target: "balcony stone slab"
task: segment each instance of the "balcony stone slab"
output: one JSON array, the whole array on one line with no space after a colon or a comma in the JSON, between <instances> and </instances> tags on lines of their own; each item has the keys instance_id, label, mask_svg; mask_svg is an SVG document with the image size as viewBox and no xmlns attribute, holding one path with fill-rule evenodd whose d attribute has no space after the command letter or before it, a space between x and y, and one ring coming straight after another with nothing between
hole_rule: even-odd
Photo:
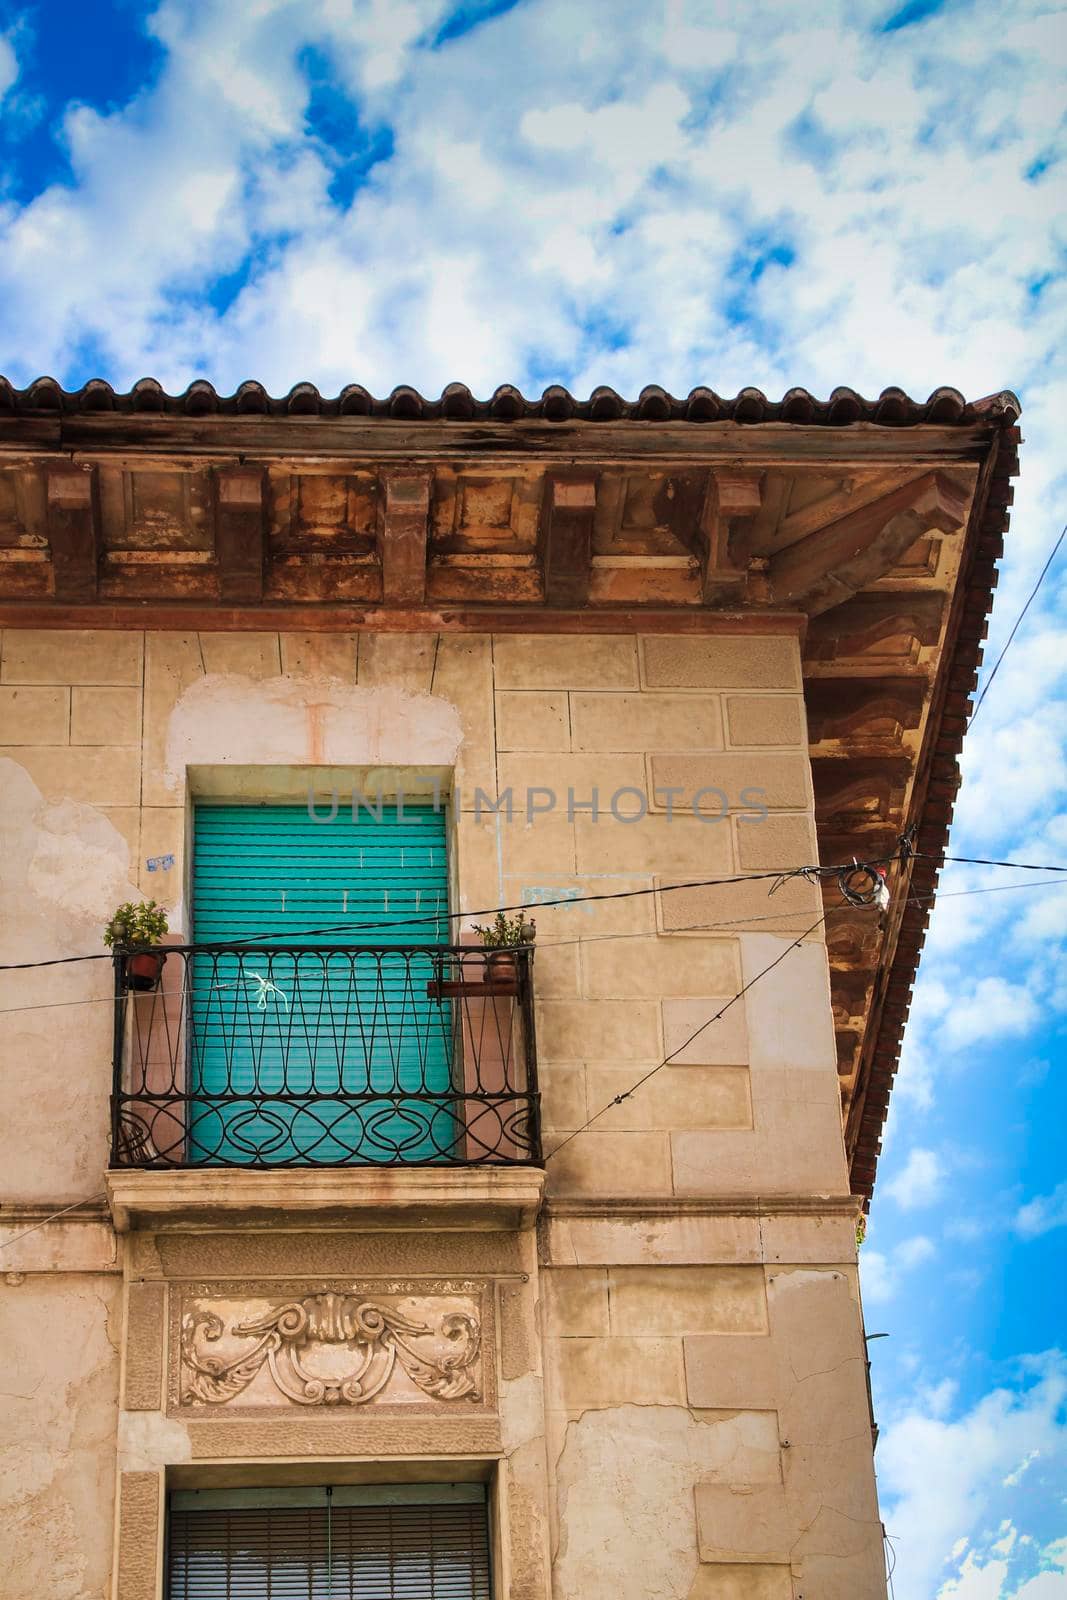
<instances>
[{"instance_id":1,"label":"balcony stone slab","mask_svg":"<svg viewBox=\"0 0 1067 1600\"><path fill-rule=\"evenodd\" d=\"M115 1169L107 1174L107 1194L114 1226L118 1232L238 1222L253 1227L283 1226L296 1220L358 1231L383 1228L508 1230L532 1228L541 1208L545 1174L539 1167L389 1169L365 1167L324 1170L241 1171L232 1168L155 1170Z\"/></svg>"}]
</instances>

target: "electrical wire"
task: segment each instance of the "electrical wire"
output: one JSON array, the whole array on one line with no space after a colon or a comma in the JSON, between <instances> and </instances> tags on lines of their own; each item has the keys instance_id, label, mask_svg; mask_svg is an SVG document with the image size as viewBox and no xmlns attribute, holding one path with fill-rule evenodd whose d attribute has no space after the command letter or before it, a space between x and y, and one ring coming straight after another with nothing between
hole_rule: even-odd
<instances>
[{"instance_id":1,"label":"electrical wire","mask_svg":"<svg viewBox=\"0 0 1067 1600\"><path fill-rule=\"evenodd\" d=\"M1049 887L1067 888L1067 879L1058 879L979 887L967 890L934 892L906 897L905 904L913 906L955 898ZM731 929L748 930L753 924L797 919L802 913L777 911L770 913L682 925L666 931L668 936L684 933L708 933ZM665 930L646 928L610 933L588 933L565 939L538 939L535 949L553 949L639 938L647 939L664 936ZM114 1005L114 992L103 995L51 1002L41 1001L22 1006L0 1007L0 1018L31 1012L94 1005ZM208 985L196 990L199 995L234 988L234 983ZM828 916L855 909L870 909L869 905L852 907L847 904L829 909ZM175 998L181 998L183 991L175 991ZM478 946L471 946L471 953L477 953Z\"/></svg>"},{"instance_id":2,"label":"electrical wire","mask_svg":"<svg viewBox=\"0 0 1067 1600\"><path fill-rule=\"evenodd\" d=\"M772 971L828 920L832 907L794 939L765 967L758 972L715 1013L704 1021L677 1047L627 1089L614 1097L556 1145L545 1156L546 1165L568 1144L587 1130L614 1106L622 1104L680 1055L708 1028L718 1021L762 979ZM73 1211L106 1198L106 1192L77 1201L51 1214L29 1228L0 1243L0 1251ZM997 886L952 892L943 898L1027 888L1063 886L1063 880L1055 879L1046 884L1024 884ZM692 925L692 929L680 929L672 931L709 931L739 922L747 924L754 921L778 919L778 913L762 918L731 919L730 923ZM857 898L855 891L847 889L843 880L841 887L846 904L841 909L865 909L865 904ZM96 999L54 1003L59 1006L98 1003L114 1003L114 995ZM631 937L649 937L645 929L625 934L593 936L593 940ZM37 1006L10 1008L15 1011L51 1009L46 1003ZM580 938L570 941L549 941L550 945L589 942ZM917 903L937 896L908 897L908 903ZM585 898L595 899L616 898L620 896L604 895ZM859 866L867 864L852 863L852 874ZM1005 865L1005 863L983 863L994 865ZM842 880L849 874L842 871ZM569 900L563 904L575 904ZM889 1576L891 1584L892 1567Z\"/></svg>"},{"instance_id":3,"label":"electrical wire","mask_svg":"<svg viewBox=\"0 0 1067 1600\"><path fill-rule=\"evenodd\" d=\"M829 866L811 864L795 868L734 875L730 877L677 882L636 889L612 891L533 902L525 902L473 911L437 912L372 922L336 924L301 930L294 936L301 939L335 933L361 933L495 916L498 911L535 913L541 910L641 897L687 889L719 887L773 880L776 888L793 877L803 877L813 882L837 876L842 893L849 897L840 880L857 872L869 876L870 869L920 859L945 864L966 864L1019 870L1067 873L1067 865L997 860L912 851L901 847L893 854L864 864L857 861ZM114 959L107 951L76 956L49 958L32 962L0 964L0 972L33 970L53 966ZM202 948L215 951L235 950L286 937L286 930L275 930L228 941L213 942Z\"/></svg>"},{"instance_id":4,"label":"electrical wire","mask_svg":"<svg viewBox=\"0 0 1067 1600\"><path fill-rule=\"evenodd\" d=\"M987 858L971 858L939 853L916 853L916 859L934 860L943 863L977 865L1022 870L1067 873L1067 865L996 860Z\"/></svg>"},{"instance_id":5,"label":"electrical wire","mask_svg":"<svg viewBox=\"0 0 1067 1600\"><path fill-rule=\"evenodd\" d=\"M647 939L661 936L661 930L645 928L604 934L588 934L566 939L542 939L537 942L537 949L551 949L637 938ZM748 928L751 924L769 921L781 922L785 917L794 917L800 914L777 911L763 915L684 925L669 930L670 934L694 932L706 933L731 928ZM113 992L98 996L87 996L80 999L49 1002L35 1002L24 1006L0 1007L0 1018L35 1011L102 1004L113 1005L117 999ZM237 987L236 981L222 984L196 985L196 996L203 996ZM173 992L168 998L184 999L188 992L184 987ZM461 947L476 955L480 947ZM397 946L398 953L403 953L404 946ZM288 954L284 951L267 954ZM428 954L434 947L426 947Z\"/></svg>"},{"instance_id":6,"label":"electrical wire","mask_svg":"<svg viewBox=\"0 0 1067 1600\"><path fill-rule=\"evenodd\" d=\"M5 1241L0 1242L0 1251L46 1226L52 1222L80 1208L107 1199L106 1192L79 1200L45 1217L31 1227L24 1230ZM2 1213L0 1213L0 1225L2 1225Z\"/></svg>"},{"instance_id":7,"label":"electrical wire","mask_svg":"<svg viewBox=\"0 0 1067 1600\"><path fill-rule=\"evenodd\" d=\"M855 873L866 871L873 877L871 869L857 863L851 874L842 873L839 888L846 903L844 907L827 909L820 918L794 940L766 967L759 972L716 1012L704 1022L672 1052L642 1076L628 1089L614 1097L590 1117L577 1129L567 1134L545 1157L546 1165L559 1151L603 1116L613 1106L621 1104L678 1056L707 1028L716 1022L760 980L771 971L825 922L834 909L856 909L872 902L863 900L855 885ZM984 890L958 891L962 894L980 893ZM1041 887L1027 884L1002 887ZM1052 883L1059 885L1062 880L1054 879ZM914 899L937 898L932 895Z\"/></svg>"},{"instance_id":8,"label":"electrical wire","mask_svg":"<svg viewBox=\"0 0 1067 1600\"><path fill-rule=\"evenodd\" d=\"M886 1577L890 1600L895 1600L895 1591L893 1581L897 1558L892 1539L888 1534L883 1522L882 1526L886 1565Z\"/></svg>"},{"instance_id":9,"label":"electrical wire","mask_svg":"<svg viewBox=\"0 0 1067 1600\"><path fill-rule=\"evenodd\" d=\"M758 982L775 968L826 921L828 913L824 912L813 924L795 939L770 963L752 978L713 1015L708 1018L673 1051L636 1081L630 1088L617 1095L577 1129L567 1134L545 1157L546 1164L568 1144L586 1130L613 1106L621 1104L679 1055L703 1032L716 1022Z\"/></svg>"},{"instance_id":10,"label":"electrical wire","mask_svg":"<svg viewBox=\"0 0 1067 1600\"><path fill-rule=\"evenodd\" d=\"M923 896L909 897L908 904L916 904L929 900L942 900L980 894L1009 892L1014 890L1050 887L1067 887L1067 879L1058 878L1005 885L988 885L967 890L936 892Z\"/></svg>"},{"instance_id":11,"label":"electrical wire","mask_svg":"<svg viewBox=\"0 0 1067 1600\"><path fill-rule=\"evenodd\" d=\"M637 889L610 891L532 903L525 902L473 911L437 912L368 923L346 923L301 930L287 936L302 939L325 934L393 930L401 927L495 916L499 913L516 912L535 913L540 910L633 898L687 889L726 886L787 878L800 875L816 878L843 877L861 867L888 865L901 859L899 853L862 865L854 861L836 866L808 865L784 872L780 870L739 874L730 877L676 882ZM0 972L28 970L68 963L115 959L110 951L79 956L47 959L33 962L0 964ZM203 946L203 950L218 951L236 950L265 941L287 938L286 930L276 930L226 941L215 941Z\"/></svg>"},{"instance_id":12,"label":"electrical wire","mask_svg":"<svg viewBox=\"0 0 1067 1600\"><path fill-rule=\"evenodd\" d=\"M1032 603L1036 596L1067 534L1067 524L1065 524L1058 537L1031 592L1013 626L1006 642L980 693L967 725L969 731L996 676Z\"/></svg>"}]
</instances>

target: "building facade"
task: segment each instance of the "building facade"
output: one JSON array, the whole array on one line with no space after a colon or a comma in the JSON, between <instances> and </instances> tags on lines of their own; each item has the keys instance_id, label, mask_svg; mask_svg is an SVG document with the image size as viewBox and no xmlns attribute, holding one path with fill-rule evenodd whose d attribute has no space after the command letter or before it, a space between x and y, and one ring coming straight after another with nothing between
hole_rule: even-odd
<instances>
[{"instance_id":1,"label":"building facade","mask_svg":"<svg viewBox=\"0 0 1067 1600\"><path fill-rule=\"evenodd\" d=\"M7 1600L214 1600L215 1596L475 1597L479 1600L872 1600L887 1593L855 1245L955 788L955 766L1016 465L1015 399L809 397L614 395L422 399L263 393L60 391L47 381L4 398L0 427L0 709L3 1437ZM117 906L154 899L170 921L160 956L100 942ZM487 950L479 933L501 908L537 939Z\"/></svg>"}]
</instances>

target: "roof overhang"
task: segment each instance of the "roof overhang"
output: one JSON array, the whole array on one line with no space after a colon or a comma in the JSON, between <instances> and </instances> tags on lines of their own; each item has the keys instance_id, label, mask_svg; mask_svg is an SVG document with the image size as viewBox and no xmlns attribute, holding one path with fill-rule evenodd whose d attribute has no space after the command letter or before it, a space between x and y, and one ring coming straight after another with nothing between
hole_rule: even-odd
<instances>
[{"instance_id":1,"label":"roof overhang","mask_svg":"<svg viewBox=\"0 0 1067 1600\"><path fill-rule=\"evenodd\" d=\"M843 1110L855 1192L869 1196L912 986L959 780L957 766L1017 470L1019 402L1008 393L970 404L948 389L919 404L893 389L871 402L839 389L824 403L797 389L774 405L753 389L729 401L700 389L682 401L650 388L631 406L606 389L581 404L558 388L531 402L509 387L481 403L456 384L434 403L405 388L380 402L354 386L330 402L304 384L279 401L253 383L222 399L205 383L171 398L148 379L123 396L98 382L69 395L47 378L19 393L0 378L0 625L15 626L350 630L684 632L795 628L801 633L821 861L886 857L913 826L917 856L888 913L840 914L828 892L828 934Z\"/></svg>"}]
</instances>

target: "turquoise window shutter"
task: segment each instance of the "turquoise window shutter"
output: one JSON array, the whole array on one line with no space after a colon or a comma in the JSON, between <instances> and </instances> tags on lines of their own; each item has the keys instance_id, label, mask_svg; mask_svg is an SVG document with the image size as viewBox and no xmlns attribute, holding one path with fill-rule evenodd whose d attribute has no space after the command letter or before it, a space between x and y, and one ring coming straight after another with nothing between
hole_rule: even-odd
<instances>
[{"instance_id":1,"label":"turquoise window shutter","mask_svg":"<svg viewBox=\"0 0 1067 1600\"><path fill-rule=\"evenodd\" d=\"M209 952L194 957L191 1005L191 1158L204 1164L309 1165L421 1163L445 1158L453 1138L451 1014L425 995L434 973L433 947L448 942L448 873L444 814L427 807L384 805L317 821L304 806L207 805L197 806L194 831L193 920L197 945L247 940L241 955ZM378 948L353 952L354 944Z\"/></svg>"}]
</instances>

